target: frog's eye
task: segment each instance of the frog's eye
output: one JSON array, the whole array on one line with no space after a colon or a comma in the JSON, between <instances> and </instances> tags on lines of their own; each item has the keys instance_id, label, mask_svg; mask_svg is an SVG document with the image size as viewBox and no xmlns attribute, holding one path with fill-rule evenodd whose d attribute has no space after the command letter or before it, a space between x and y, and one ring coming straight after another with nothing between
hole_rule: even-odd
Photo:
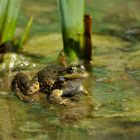
<instances>
[{"instance_id":1,"label":"frog's eye","mask_svg":"<svg viewBox=\"0 0 140 140\"><path fill-rule=\"evenodd\" d=\"M80 64L81 65L77 65L77 68L83 70L85 70L85 66Z\"/></svg>"},{"instance_id":2,"label":"frog's eye","mask_svg":"<svg viewBox=\"0 0 140 140\"><path fill-rule=\"evenodd\" d=\"M67 69L68 74L69 73L73 73L77 71L77 68L75 67L71 67Z\"/></svg>"},{"instance_id":3,"label":"frog's eye","mask_svg":"<svg viewBox=\"0 0 140 140\"><path fill-rule=\"evenodd\" d=\"M85 70L85 66L84 65L80 65L79 67L84 70Z\"/></svg>"}]
</instances>

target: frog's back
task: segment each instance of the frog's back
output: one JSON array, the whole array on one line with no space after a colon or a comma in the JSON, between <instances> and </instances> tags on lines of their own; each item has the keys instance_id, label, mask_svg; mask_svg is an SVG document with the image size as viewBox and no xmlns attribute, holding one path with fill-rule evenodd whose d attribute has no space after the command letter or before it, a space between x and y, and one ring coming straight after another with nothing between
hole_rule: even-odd
<instances>
[{"instance_id":1,"label":"frog's back","mask_svg":"<svg viewBox=\"0 0 140 140\"><path fill-rule=\"evenodd\" d=\"M60 65L56 65L53 64L49 65L42 70L38 72L38 77L42 79L39 80L43 79L41 80L46 79L51 79L49 78L54 79L56 79L61 72L64 71L65 67L64 67Z\"/></svg>"},{"instance_id":2,"label":"frog's back","mask_svg":"<svg viewBox=\"0 0 140 140\"><path fill-rule=\"evenodd\" d=\"M56 82L59 76L60 73L62 73L60 72L64 70L64 67L59 65L50 65L46 67L42 70L38 72L38 82L39 80L41 90L45 90L49 91L49 90L51 91L55 82Z\"/></svg>"}]
</instances>

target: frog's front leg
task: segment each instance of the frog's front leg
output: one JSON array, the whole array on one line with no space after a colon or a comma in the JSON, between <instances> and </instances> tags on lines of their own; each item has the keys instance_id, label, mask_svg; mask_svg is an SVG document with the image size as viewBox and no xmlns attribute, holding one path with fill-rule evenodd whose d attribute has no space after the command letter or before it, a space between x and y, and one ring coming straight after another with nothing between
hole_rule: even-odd
<instances>
[{"instance_id":1,"label":"frog's front leg","mask_svg":"<svg viewBox=\"0 0 140 140\"><path fill-rule=\"evenodd\" d=\"M19 98L23 101L32 102L33 100L33 95L39 91L39 83L36 81L30 81L29 79L26 75L22 73L20 73L16 74L16 75L12 81L11 88L12 86L12 89L18 97Z\"/></svg>"},{"instance_id":2,"label":"frog's front leg","mask_svg":"<svg viewBox=\"0 0 140 140\"><path fill-rule=\"evenodd\" d=\"M63 91L60 89L54 89L50 95L49 96L49 101L52 103L54 103L66 105L68 103L68 99L65 99L61 97L63 95Z\"/></svg>"}]
</instances>

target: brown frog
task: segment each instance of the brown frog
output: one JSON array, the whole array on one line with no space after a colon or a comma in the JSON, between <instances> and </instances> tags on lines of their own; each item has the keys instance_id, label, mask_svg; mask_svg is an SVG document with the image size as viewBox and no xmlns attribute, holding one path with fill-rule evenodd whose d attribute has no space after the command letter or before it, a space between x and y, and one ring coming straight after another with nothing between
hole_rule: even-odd
<instances>
[{"instance_id":1,"label":"brown frog","mask_svg":"<svg viewBox=\"0 0 140 140\"><path fill-rule=\"evenodd\" d=\"M52 102L56 102L60 104L64 104L66 103L68 98L74 96L79 93L86 93L85 89L83 88L82 83L83 79L87 78L89 74L88 73L85 68L84 65L79 65L66 67L62 66L50 65L44 69L38 72L35 77L31 80L23 73L17 73L13 80L11 85L12 87L12 89L19 98L24 101L30 102L34 100L32 97L36 94L42 93L42 92L46 94L48 98L48 100Z\"/></svg>"}]
</instances>

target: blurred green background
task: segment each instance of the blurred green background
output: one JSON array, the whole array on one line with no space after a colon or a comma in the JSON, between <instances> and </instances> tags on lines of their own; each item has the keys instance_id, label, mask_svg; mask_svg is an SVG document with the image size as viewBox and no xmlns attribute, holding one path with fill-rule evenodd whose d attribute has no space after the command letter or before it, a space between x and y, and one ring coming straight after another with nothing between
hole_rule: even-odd
<instances>
[{"instance_id":1,"label":"blurred green background","mask_svg":"<svg viewBox=\"0 0 140 140\"><path fill-rule=\"evenodd\" d=\"M91 15L93 19L93 32L100 33L109 33L117 35L120 35L130 28L139 26L140 24L140 15L139 17L140 7L139 9L140 1L138 0L86 0L86 7L85 12L91 14ZM61 31L60 20L59 15L59 11L57 3L57 0L40 0L36 1L34 0L31 0L27 1L23 1L22 4L22 9L21 13L19 17L19 25L22 26L26 23L29 18L29 17L34 16L34 22L32 32L34 34L42 33L59 32Z\"/></svg>"}]
</instances>

